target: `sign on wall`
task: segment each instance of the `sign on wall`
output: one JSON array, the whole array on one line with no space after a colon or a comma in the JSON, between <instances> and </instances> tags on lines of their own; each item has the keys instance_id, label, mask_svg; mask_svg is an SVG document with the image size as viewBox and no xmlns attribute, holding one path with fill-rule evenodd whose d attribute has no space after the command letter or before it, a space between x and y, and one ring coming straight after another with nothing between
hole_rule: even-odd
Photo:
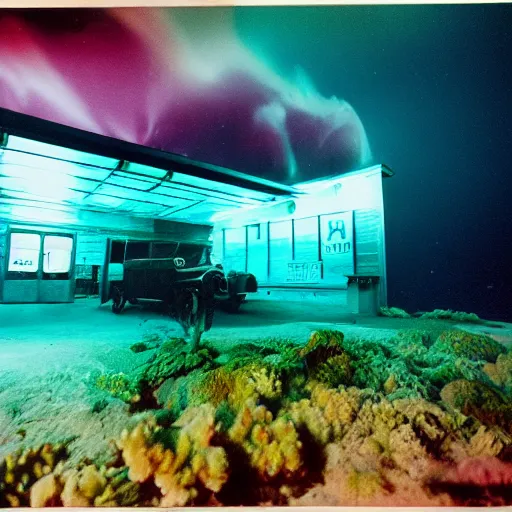
<instances>
[{"instance_id":1,"label":"sign on wall","mask_svg":"<svg viewBox=\"0 0 512 512\"><path fill-rule=\"evenodd\" d=\"M287 282L292 283L309 283L311 284L320 282L321 277L321 270L322 262L288 262Z\"/></svg>"},{"instance_id":2,"label":"sign on wall","mask_svg":"<svg viewBox=\"0 0 512 512\"><path fill-rule=\"evenodd\" d=\"M335 278L338 280L348 274L354 274L354 248L353 225L353 213L351 211L340 213L321 216L321 247L322 259L324 262L324 279Z\"/></svg>"}]
</instances>

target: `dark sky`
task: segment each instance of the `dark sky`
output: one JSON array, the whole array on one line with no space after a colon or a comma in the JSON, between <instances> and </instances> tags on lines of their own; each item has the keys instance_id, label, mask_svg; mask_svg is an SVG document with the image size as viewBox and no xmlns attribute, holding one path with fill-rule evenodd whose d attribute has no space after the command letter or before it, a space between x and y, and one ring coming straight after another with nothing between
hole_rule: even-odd
<instances>
[{"instance_id":1,"label":"dark sky","mask_svg":"<svg viewBox=\"0 0 512 512\"><path fill-rule=\"evenodd\" d=\"M376 162L386 162L397 174L385 184L389 294L389 303L410 310L430 310L436 307L472 311L489 318L506 318L512 321L512 35L512 5L467 5L357 6L271 9L265 8L239 9L236 14L237 27L243 40L276 68L291 75L296 64L304 68L323 95L338 95L351 104L363 121Z\"/></svg>"}]
</instances>

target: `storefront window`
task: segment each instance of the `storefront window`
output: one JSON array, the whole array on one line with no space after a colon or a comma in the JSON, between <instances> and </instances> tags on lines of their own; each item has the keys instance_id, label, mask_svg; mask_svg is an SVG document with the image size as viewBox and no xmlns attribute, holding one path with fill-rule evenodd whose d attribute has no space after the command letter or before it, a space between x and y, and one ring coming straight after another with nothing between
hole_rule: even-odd
<instances>
[{"instance_id":1,"label":"storefront window","mask_svg":"<svg viewBox=\"0 0 512 512\"><path fill-rule=\"evenodd\" d=\"M73 240L71 237L57 236L51 236L47 235L44 239L44 247L43 270L46 273L67 273L70 269L73 244Z\"/></svg>"},{"instance_id":2,"label":"storefront window","mask_svg":"<svg viewBox=\"0 0 512 512\"><path fill-rule=\"evenodd\" d=\"M22 233L12 233L10 240L10 249L8 271L13 272L36 273L39 267L40 245L40 235L36 234Z\"/></svg>"}]
</instances>

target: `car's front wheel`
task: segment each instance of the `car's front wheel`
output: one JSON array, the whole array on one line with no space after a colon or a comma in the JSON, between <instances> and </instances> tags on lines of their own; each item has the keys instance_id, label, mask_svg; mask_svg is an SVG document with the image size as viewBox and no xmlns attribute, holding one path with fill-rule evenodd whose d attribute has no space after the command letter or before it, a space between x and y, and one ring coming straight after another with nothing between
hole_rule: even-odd
<instances>
[{"instance_id":1,"label":"car's front wheel","mask_svg":"<svg viewBox=\"0 0 512 512\"><path fill-rule=\"evenodd\" d=\"M116 287L114 290L112 301L113 301L112 306L112 311L116 314L117 314L121 313L124 308L126 303L126 299L124 296L124 292L120 289Z\"/></svg>"}]
</instances>

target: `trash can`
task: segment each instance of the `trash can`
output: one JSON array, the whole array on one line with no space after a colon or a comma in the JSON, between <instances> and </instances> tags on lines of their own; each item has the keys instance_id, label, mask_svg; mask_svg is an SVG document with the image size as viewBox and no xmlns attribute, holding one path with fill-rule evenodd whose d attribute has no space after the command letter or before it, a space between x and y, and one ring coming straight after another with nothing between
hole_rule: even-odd
<instances>
[{"instance_id":1,"label":"trash can","mask_svg":"<svg viewBox=\"0 0 512 512\"><path fill-rule=\"evenodd\" d=\"M348 279L348 290L347 303L351 313L365 315L377 315L379 308L379 276L354 274L355 275L345 275Z\"/></svg>"}]
</instances>

